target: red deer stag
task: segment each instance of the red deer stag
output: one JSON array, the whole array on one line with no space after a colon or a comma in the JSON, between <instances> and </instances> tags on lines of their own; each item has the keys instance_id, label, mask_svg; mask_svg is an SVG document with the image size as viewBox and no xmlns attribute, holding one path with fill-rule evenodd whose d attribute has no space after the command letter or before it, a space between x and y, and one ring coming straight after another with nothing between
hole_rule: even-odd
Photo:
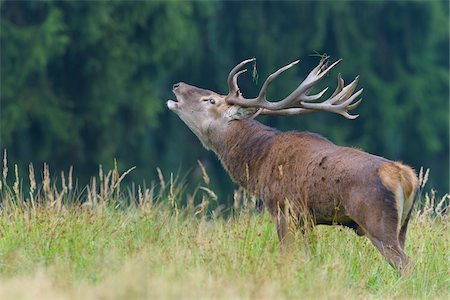
<instances>
[{"instance_id":1,"label":"red deer stag","mask_svg":"<svg viewBox=\"0 0 450 300\"><path fill-rule=\"evenodd\" d=\"M354 119L358 116L349 114L362 100L354 101L362 94L362 89L354 93L359 77L346 86L339 73L337 88L330 98L320 103L316 102L327 89L310 96L311 88L342 60L328 66L329 57L324 57L299 86L290 95L279 101L273 102L266 100L266 93L269 86L280 74L299 62L298 60L277 70L267 78L256 98L243 98L236 79L246 70L241 70L246 63L254 62L254 58L243 61L230 71L228 78L229 95L220 95L215 92L180 83L174 84L173 89L176 99L167 101L168 108L177 114L197 136L205 147L214 151L234 181L262 200L275 220L279 239L283 243L289 228L289 215L299 220L304 220L305 215L315 224L338 224L352 228L360 235L366 235L391 265L400 271L407 265L408 259L403 250L409 221L418 185L415 172L408 166L352 148L338 146L321 136L307 132L280 132L253 120L258 115L299 115L325 111L339 114L349 119Z\"/></svg>"}]
</instances>

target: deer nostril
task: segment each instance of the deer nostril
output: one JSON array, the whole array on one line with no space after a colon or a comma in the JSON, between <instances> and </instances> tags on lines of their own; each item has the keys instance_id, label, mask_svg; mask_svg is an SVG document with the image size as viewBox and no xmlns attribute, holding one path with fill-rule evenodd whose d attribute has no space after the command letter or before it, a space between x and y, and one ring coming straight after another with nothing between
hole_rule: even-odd
<instances>
[{"instance_id":1,"label":"deer nostril","mask_svg":"<svg viewBox=\"0 0 450 300\"><path fill-rule=\"evenodd\" d=\"M177 83L173 85L173 89L175 89L179 87L180 85L180 83Z\"/></svg>"}]
</instances>

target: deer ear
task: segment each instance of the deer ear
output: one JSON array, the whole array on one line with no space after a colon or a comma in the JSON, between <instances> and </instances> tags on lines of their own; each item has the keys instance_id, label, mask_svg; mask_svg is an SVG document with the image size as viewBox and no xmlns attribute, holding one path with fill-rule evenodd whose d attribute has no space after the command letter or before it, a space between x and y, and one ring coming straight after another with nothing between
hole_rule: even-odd
<instances>
[{"instance_id":1,"label":"deer ear","mask_svg":"<svg viewBox=\"0 0 450 300\"><path fill-rule=\"evenodd\" d=\"M257 112L259 108L249 107L243 107L235 105L232 105L227 111L224 117L231 121L232 120L238 120L250 118L254 116Z\"/></svg>"}]
</instances>

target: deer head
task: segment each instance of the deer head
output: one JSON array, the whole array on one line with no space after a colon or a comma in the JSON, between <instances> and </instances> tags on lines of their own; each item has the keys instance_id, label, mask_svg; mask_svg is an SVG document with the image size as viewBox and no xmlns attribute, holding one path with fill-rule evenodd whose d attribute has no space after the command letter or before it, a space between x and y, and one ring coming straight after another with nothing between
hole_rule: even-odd
<instances>
[{"instance_id":1,"label":"deer head","mask_svg":"<svg viewBox=\"0 0 450 300\"><path fill-rule=\"evenodd\" d=\"M169 100L167 104L168 108L176 113L198 137L206 148L211 148L214 141L219 138L230 122L255 117L260 114L265 115L295 115L308 114L321 111L325 111L339 114L349 119L355 119L359 115L351 115L347 112L357 107L362 100L355 101L362 92L362 89L353 94L358 81L358 77L346 87L340 73L338 77L338 84L334 93L326 100L319 103L315 101L321 98L328 88L314 95L310 95L311 89L342 60L339 60L328 66L329 56L322 58L318 64L290 95L280 101L267 101L266 94L269 86L280 74L297 64L299 60L294 61L271 74L265 81L257 97L253 98L244 98L238 86L238 77L247 70L242 68L247 64L256 60L253 58L244 60L232 69L227 78L229 91L227 95L220 95L212 91L199 88L183 83L177 83L172 87L177 100Z\"/></svg>"}]
</instances>

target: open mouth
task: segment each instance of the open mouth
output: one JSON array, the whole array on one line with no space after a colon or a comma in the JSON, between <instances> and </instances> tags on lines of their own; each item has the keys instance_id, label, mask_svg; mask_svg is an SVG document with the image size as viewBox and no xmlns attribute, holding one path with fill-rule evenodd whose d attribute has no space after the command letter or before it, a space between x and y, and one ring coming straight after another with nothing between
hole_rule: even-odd
<instances>
[{"instance_id":1,"label":"open mouth","mask_svg":"<svg viewBox=\"0 0 450 300\"><path fill-rule=\"evenodd\" d=\"M174 100L168 100L167 102L167 106L170 110L174 110L174 109L178 108L179 102Z\"/></svg>"},{"instance_id":2,"label":"open mouth","mask_svg":"<svg viewBox=\"0 0 450 300\"><path fill-rule=\"evenodd\" d=\"M177 96L178 95L174 95L176 96L175 100L172 99L167 101L167 107L171 110L173 110L177 108L183 103L182 99Z\"/></svg>"}]
</instances>

